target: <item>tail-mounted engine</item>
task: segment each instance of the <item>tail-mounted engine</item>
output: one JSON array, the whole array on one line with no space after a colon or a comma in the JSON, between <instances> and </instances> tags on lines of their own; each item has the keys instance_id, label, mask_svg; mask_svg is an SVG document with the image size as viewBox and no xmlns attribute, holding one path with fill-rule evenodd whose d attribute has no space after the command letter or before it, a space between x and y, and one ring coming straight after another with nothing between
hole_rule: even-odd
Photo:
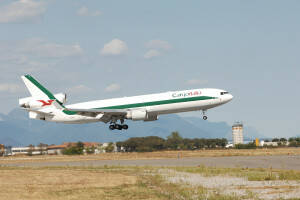
<instances>
[{"instance_id":1,"label":"tail-mounted engine","mask_svg":"<svg viewBox=\"0 0 300 200\"><path fill-rule=\"evenodd\" d=\"M28 98L23 98L19 99L19 106L25 108L31 109L35 109L44 108L44 107L52 105L52 104L54 100L48 100L38 99L35 97L26 97ZM62 93L57 93L59 94L55 94L54 96L59 102L63 104L66 103L67 97L66 99L66 94Z\"/></svg>"}]
</instances>

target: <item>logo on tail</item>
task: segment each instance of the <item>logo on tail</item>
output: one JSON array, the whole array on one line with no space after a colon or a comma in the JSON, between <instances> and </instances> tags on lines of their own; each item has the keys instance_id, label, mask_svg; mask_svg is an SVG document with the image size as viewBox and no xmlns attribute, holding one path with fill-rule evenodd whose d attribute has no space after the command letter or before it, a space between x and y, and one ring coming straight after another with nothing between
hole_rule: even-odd
<instances>
[{"instance_id":1,"label":"logo on tail","mask_svg":"<svg viewBox=\"0 0 300 200\"><path fill-rule=\"evenodd\" d=\"M42 100L36 100L42 103L43 104L42 107L51 105L52 104L54 100L46 100L48 101Z\"/></svg>"}]
</instances>

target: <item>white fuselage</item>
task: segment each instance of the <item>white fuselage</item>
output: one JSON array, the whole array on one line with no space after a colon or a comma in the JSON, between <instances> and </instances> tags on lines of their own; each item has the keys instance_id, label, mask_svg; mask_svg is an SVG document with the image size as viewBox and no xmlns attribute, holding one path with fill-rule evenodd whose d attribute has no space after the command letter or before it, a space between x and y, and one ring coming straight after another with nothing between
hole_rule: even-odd
<instances>
[{"instance_id":1,"label":"white fuselage","mask_svg":"<svg viewBox=\"0 0 300 200\"><path fill-rule=\"evenodd\" d=\"M149 117L154 116L154 118L162 114L167 114L184 112L201 110L205 111L211 108L221 105L230 101L234 97L227 92L223 90L217 89L192 89L194 90L175 91L155 94L136 96L92 101L81 103L74 104L65 106L66 108L89 109L124 109L128 111L128 115L127 119L135 119L130 117L132 115L129 113L136 113L140 111L146 112ZM97 116L85 116L74 113L62 112L57 111L54 116L50 117L46 117L46 121L51 121L67 123L84 123L101 121L108 122ZM146 121L152 121L150 120L143 120Z\"/></svg>"}]
</instances>

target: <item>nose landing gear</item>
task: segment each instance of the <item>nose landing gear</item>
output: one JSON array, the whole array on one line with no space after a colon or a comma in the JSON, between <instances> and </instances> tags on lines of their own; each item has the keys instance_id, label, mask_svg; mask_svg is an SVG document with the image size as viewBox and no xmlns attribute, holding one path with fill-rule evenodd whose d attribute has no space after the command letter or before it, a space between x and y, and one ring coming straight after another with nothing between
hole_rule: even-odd
<instances>
[{"instance_id":1,"label":"nose landing gear","mask_svg":"<svg viewBox=\"0 0 300 200\"><path fill-rule=\"evenodd\" d=\"M207 110L202 110L203 118L203 120L207 120L208 118L205 113L206 111Z\"/></svg>"}]
</instances>

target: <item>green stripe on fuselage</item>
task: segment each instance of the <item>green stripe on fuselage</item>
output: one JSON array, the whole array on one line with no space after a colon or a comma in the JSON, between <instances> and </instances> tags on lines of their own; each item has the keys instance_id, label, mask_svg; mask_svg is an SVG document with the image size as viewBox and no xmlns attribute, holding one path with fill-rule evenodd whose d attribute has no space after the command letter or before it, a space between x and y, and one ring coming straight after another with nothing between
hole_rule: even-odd
<instances>
[{"instance_id":1,"label":"green stripe on fuselage","mask_svg":"<svg viewBox=\"0 0 300 200\"><path fill-rule=\"evenodd\" d=\"M78 113L74 111L63 110L63 114L64 113L68 115L74 115Z\"/></svg>"},{"instance_id":2,"label":"green stripe on fuselage","mask_svg":"<svg viewBox=\"0 0 300 200\"><path fill-rule=\"evenodd\" d=\"M178 103L195 101L204 100L215 99L215 97L201 96L197 96L199 97L190 97L186 98L172 99L156 101L139 103L130 104L111 106L107 107L97 108L95 109L123 109L134 108L150 106L162 105L169 104Z\"/></svg>"},{"instance_id":3,"label":"green stripe on fuselage","mask_svg":"<svg viewBox=\"0 0 300 200\"><path fill-rule=\"evenodd\" d=\"M188 102L204 100L216 99L216 97L202 96L198 96L196 97L180 98L176 99L172 99L156 101L139 103L130 104L118 105L105 107L95 108L93 109L123 109L136 108L150 106L163 105L177 103ZM65 114L72 115L77 113L73 111L64 111L66 110L63 111Z\"/></svg>"}]
</instances>

